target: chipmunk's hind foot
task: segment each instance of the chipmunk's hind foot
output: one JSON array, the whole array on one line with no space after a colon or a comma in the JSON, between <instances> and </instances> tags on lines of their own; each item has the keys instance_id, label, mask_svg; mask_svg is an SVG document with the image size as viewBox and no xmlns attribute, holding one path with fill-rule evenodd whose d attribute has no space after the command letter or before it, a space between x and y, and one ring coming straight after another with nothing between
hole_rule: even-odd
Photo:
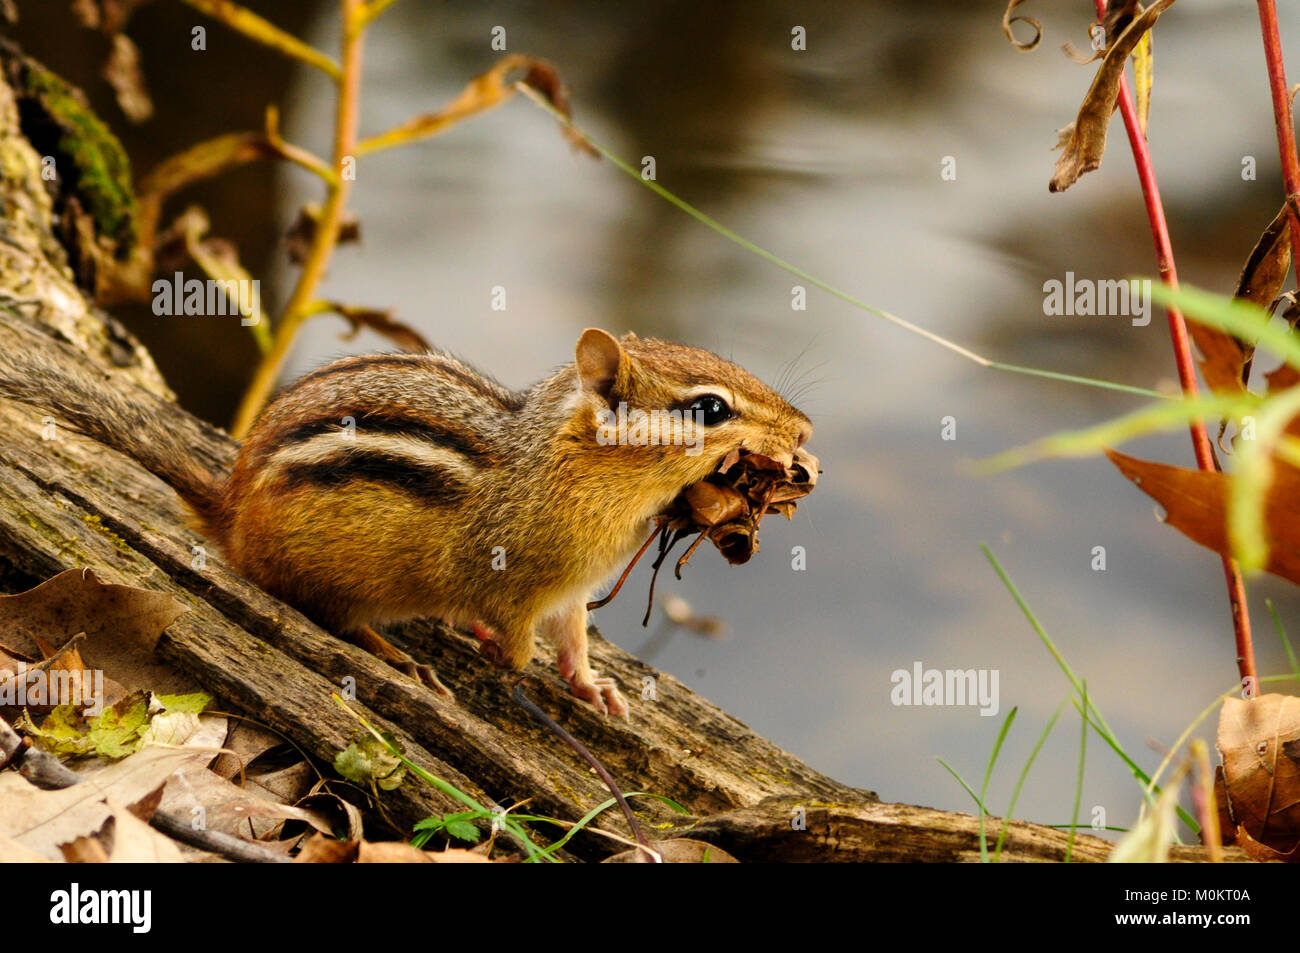
<instances>
[{"instance_id":1,"label":"chipmunk's hind foot","mask_svg":"<svg viewBox=\"0 0 1300 953\"><path fill-rule=\"evenodd\" d=\"M454 694L442 683L433 667L427 664L418 662L407 653L393 645L369 626L363 625L344 635L346 639L387 663L399 671L415 679L450 700L454 700Z\"/></svg>"}]
</instances>

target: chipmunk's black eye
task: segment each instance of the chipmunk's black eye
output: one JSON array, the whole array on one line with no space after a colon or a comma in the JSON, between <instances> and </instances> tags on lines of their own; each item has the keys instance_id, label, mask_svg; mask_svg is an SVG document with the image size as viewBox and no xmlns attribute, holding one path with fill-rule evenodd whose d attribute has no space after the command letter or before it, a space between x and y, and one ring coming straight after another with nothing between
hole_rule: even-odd
<instances>
[{"instance_id":1,"label":"chipmunk's black eye","mask_svg":"<svg viewBox=\"0 0 1300 953\"><path fill-rule=\"evenodd\" d=\"M703 415L698 417L706 426L716 426L733 418L735 414L725 400L716 395L706 394L695 398L688 408L689 412L694 415Z\"/></svg>"}]
</instances>

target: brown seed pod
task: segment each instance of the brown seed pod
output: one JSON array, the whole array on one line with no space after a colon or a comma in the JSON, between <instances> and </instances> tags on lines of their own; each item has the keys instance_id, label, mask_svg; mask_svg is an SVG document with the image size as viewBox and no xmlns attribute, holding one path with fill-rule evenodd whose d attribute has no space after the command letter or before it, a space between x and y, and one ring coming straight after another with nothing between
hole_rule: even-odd
<instances>
[{"instance_id":1,"label":"brown seed pod","mask_svg":"<svg viewBox=\"0 0 1300 953\"><path fill-rule=\"evenodd\" d=\"M648 624L658 572L677 543L689 536L696 537L675 566L675 575L680 579L681 569L707 537L733 566L746 563L759 550L758 529L763 516L773 512L792 519L798 501L813 490L820 472L817 458L801 447L792 454L766 455L737 449L728 454L708 478L685 489L655 521L655 530L634 557L606 598L588 604L589 610L607 604L616 595L631 570L657 536L659 543L650 588L650 600L643 624Z\"/></svg>"}]
</instances>

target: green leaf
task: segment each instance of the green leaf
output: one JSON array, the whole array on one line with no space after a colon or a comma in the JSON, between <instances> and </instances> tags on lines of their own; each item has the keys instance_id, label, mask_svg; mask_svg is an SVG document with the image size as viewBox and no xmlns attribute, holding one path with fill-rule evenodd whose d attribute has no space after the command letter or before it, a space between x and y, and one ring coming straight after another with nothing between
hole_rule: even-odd
<instances>
[{"instance_id":1,"label":"green leaf","mask_svg":"<svg viewBox=\"0 0 1300 953\"><path fill-rule=\"evenodd\" d=\"M137 691L127 696L103 712L92 721L87 737L91 747L95 753L111 758L121 758L134 752L140 746L141 736L148 724L148 699L144 692Z\"/></svg>"},{"instance_id":2,"label":"green leaf","mask_svg":"<svg viewBox=\"0 0 1300 953\"><path fill-rule=\"evenodd\" d=\"M24 735L29 736L40 749L58 755L77 757L90 754L90 744L86 734L88 726L76 705L60 705L50 712L38 728L25 710L15 725Z\"/></svg>"},{"instance_id":3,"label":"green leaf","mask_svg":"<svg viewBox=\"0 0 1300 953\"><path fill-rule=\"evenodd\" d=\"M189 712L197 714L203 711L213 700L213 695L201 692L185 694L155 694L154 698L169 712Z\"/></svg>"},{"instance_id":4,"label":"green leaf","mask_svg":"<svg viewBox=\"0 0 1300 953\"><path fill-rule=\"evenodd\" d=\"M445 826L445 831L450 837L471 843L477 843L480 838L480 832L477 827L465 820L451 820Z\"/></svg>"},{"instance_id":5,"label":"green leaf","mask_svg":"<svg viewBox=\"0 0 1300 953\"><path fill-rule=\"evenodd\" d=\"M337 754L334 761L334 768L344 778L365 785L376 784L381 790L393 790L402 784L406 770L400 757L391 753L388 744L399 750L390 733L384 733L384 740L364 736L359 742L354 742Z\"/></svg>"}]
</instances>

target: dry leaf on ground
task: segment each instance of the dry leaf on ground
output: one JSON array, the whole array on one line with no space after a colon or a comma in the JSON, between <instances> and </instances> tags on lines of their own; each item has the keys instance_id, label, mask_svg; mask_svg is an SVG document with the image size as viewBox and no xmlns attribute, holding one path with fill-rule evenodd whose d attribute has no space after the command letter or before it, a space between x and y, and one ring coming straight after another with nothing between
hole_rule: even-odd
<instances>
[{"instance_id":1,"label":"dry leaf on ground","mask_svg":"<svg viewBox=\"0 0 1300 953\"><path fill-rule=\"evenodd\" d=\"M183 604L165 593L100 582L89 569L71 569L59 574L27 592L0 597L0 646L14 654L30 658L42 658L41 643L58 648L80 632L87 636L77 647L87 667L104 671L105 676L131 688L146 688L157 691L184 691L192 689L192 683L155 658L154 649L162 631L186 610Z\"/></svg>"},{"instance_id":2,"label":"dry leaf on ground","mask_svg":"<svg viewBox=\"0 0 1300 953\"><path fill-rule=\"evenodd\" d=\"M1300 859L1300 697L1270 694L1251 699L1226 698L1220 716L1217 744L1223 762L1224 778L1230 815L1237 828L1237 843L1258 860Z\"/></svg>"}]
</instances>

